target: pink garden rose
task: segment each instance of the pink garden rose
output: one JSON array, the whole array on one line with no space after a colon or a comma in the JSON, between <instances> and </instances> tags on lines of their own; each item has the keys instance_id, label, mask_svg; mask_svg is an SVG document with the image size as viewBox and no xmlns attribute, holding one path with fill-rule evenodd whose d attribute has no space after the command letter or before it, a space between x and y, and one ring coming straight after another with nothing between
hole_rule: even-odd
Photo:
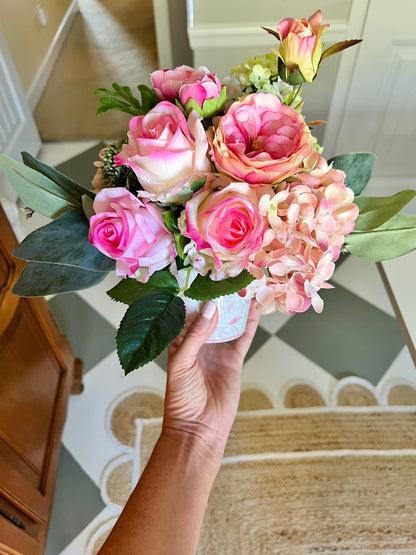
<instances>
[{"instance_id":1,"label":"pink garden rose","mask_svg":"<svg viewBox=\"0 0 416 555\"><path fill-rule=\"evenodd\" d=\"M277 35L279 36L281 43L278 53L279 56L287 68L292 71L298 68L307 82L312 82L316 74L321 56L322 52L322 47L321 36L329 25L321 25L322 19L322 13L319 9L308 20L300 19L286 18L279 23Z\"/></svg>"},{"instance_id":2,"label":"pink garden rose","mask_svg":"<svg viewBox=\"0 0 416 555\"><path fill-rule=\"evenodd\" d=\"M120 277L133 277L145 283L154 272L164 268L174 261L176 254L174 239L170 232L165 227L162 209L146 200L142 201L134 196L126 189L122 187L102 189L96 196L93 205L96 215L92 216L90 222L89 241L105 255L116 260L116 275Z\"/></svg>"},{"instance_id":3,"label":"pink garden rose","mask_svg":"<svg viewBox=\"0 0 416 555\"><path fill-rule=\"evenodd\" d=\"M165 100L171 102L175 102L175 98L178 96L180 88L187 83L194 83L200 81L206 75L210 74L209 68L202 66L197 69L184 65L182 65L172 70L168 69L158 70L151 74L151 79L152 85L157 95L161 100Z\"/></svg>"},{"instance_id":4,"label":"pink garden rose","mask_svg":"<svg viewBox=\"0 0 416 555\"><path fill-rule=\"evenodd\" d=\"M255 187L264 184L275 184L294 174L313 150L313 138L301 115L289 106L282 104L274 94L257 93L246 97L241 101L232 104L226 114L219 120L218 127L208 134L211 145L210 155L218 170L235 179L244 181Z\"/></svg>"},{"instance_id":5,"label":"pink garden rose","mask_svg":"<svg viewBox=\"0 0 416 555\"><path fill-rule=\"evenodd\" d=\"M218 184L223 179L219 178L196 193L186 205L186 228L183 233L194 241L198 252L213 256L217 268L221 267L224 262L233 261L234 275L246 267L250 256L255 254L262 247L263 237L266 226L266 220L260 213L258 206L258 198L256 192L245 183L233 183L223 182L226 186L217 190Z\"/></svg>"},{"instance_id":6,"label":"pink garden rose","mask_svg":"<svg viewBox=\"0 0 416 555\"><path fill-rule=\"evenodd\" d=\"M145 192L142 196L146 196L152 200L160 200L159 196L167 197L169 192L173 198L183 187L187 177L192 174L210 171L211 165L207 156L208 144L205 132L201 122L201 116L193 110L187 121L179 108L168 102L161 102L144 116L136 116L130 120L128 136L128 143L124 145L120 153L113 158L118 165L127 165L132 168Z\"/></svg>"}]
</instances>

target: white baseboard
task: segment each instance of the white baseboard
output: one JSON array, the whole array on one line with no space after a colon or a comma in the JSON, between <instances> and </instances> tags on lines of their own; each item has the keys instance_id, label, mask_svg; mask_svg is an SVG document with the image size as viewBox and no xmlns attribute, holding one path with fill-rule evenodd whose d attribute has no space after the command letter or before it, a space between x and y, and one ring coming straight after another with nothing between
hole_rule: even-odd
<instances>
[{"instance_id":1,"label":"white baseboard","mask_svg":"<svg viewBox=\"0 0 416 555\"><path fill-rule=\"evenodd\" d=\"M64 17L56 33L45 57L28 90L27 95L29 106L32 112L34 111L39 101L50 75L64 41L72 25L74 19L79 9L78 4L78 0L73 0Z\"/></svg>"}]
</instances>

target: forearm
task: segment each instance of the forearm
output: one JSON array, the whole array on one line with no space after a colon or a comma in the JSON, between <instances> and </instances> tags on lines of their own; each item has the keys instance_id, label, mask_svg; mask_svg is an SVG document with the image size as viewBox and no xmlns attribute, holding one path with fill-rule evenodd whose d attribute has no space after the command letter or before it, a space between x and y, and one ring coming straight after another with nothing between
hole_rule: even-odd
<instances>
[{"instance_id":1,"label":"forearm","mask_svg":"<svg viewBox=\"0 0 416 555\"><path fill-rule=\"evenodd\" d=\"M163 432L138 483L107 541L100 552L100 555L113 553L126 554L150 554L155 555L164 554L193 555L196 551L202 522L210 491L221 462L221 454L201 442L199 438L190 436L181 436L174 431Z\"/></svg>"}]
</instances>

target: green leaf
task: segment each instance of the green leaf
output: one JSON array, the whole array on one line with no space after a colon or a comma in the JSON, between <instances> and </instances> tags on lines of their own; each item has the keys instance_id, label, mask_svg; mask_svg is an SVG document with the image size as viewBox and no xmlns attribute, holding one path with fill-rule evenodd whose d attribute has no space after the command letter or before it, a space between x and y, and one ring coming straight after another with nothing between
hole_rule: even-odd
<instances>
[{"instance_id":1,"label":"green leaf","mask_svg":"<svg viewBox=\"0 0 416 555\"><path fill-rule=\"evenodd\" d=\"M203 177L203 178L196 180L195 181L191 183L190 188L193 193L195 193L199 190L205 185L207 178L208 177Z\"/></svg>"},{"instance_id":2,"label":"green leaf","mask_svg":"<svg viewBox=\"0 0 416 555\"><path fill-rule=\"evenodd\" d=\"M138 115L142 115L142 112L123 101L117 100L112 98L104 97L98 101L102 104L97 109L96 115L99 115L110 110L116 110L124 112L134 116Z\"/></svg>"},{"instance_id":3,"label":"green leaf","mask_svg":"<svg viewBox=\"0 0 416 555\"><path fill-rule=\"evenodd\" d=\"M53 219L66 212L80 207L82 202L74 200L73 196L69 194L53 181L39 172L20 163L7 156L0 154L0 169L3 170L6 176L23 202L33 210Z\"/></svg>"},{"instance_id":4,"label":"green leaf","mask_svg":"<svg viewBox=\"0 0 416 555\"><path fill-rule=\"evenodd\" d=\"M68 292L75 291L91 287L101 282L106 277L107 273L92 271L71 266L67 266L38 262L28 262L14 286L12 292L16 295L26 297L35 297Z\"/></svg>"},{"instance_id":5,"label":"green leaf","mask_svg":"<svg viewBox=\"0 0 416 555\"><path fill-rule=\"evenodd\" d=\"M398 214L377 229L364 232L354 233L349 234L345 239L345 247L347 251L358 257L373 261L380 261L387 260L401 256L410 252L416 249L416 216L408 214Z\"/></svg>"},{"instance_id":6,"label":"green leaf","mask_svg":"<svg viewBox=\"0 0 416 555\"><path fill-rule=\"evenodd\" d=\"M178 256L183 260L186 258L185 252L184 251L185 247L189 241L189 240L179 233L175 233L177 234L174 234L174 238Z\"/></svg>"},{"instance_id":7,"label":"green leaf","mask_svg":"<svg viewBox=\"0 0 416 555\"><path fill-rule=\"evenodd\" d=\"M337 43L326 49L322 54L320 60L319 64L320 63L326 58L334 54L342 51L363 41L361 40L363 39L353 39L351 40L345 40Z\"/></svg>"},{"instance_id":8,"label":"green leaf","mask_svg":"<svg viewBox=\"0 0 416 555\"><path fill-rule=\"evenodd\" d=\"M112 83L113 91L105 88L99 88L94 91L94 94L99 94L104 96L99 101L101 105L98 108L96 114L98 115L110 110L117 110L129 113L134 116L139 115L144 115L160 101L153 89L141 84L137 87L141 96L141 101L133 95L129 86L122 86L117 83Z\"/></svg>"},{"instance_id":9,"label":"green leaf","mask_svg":"<svg viewBox=\"0 0 416 555\"><path fill-rule=\"evenodd\" d=\"M34 231L25 238L13 251L14 256L28 261L43 262L80 268L98 272L109 272L115 268L115 261L103 254L88 241L89 223L81 211L75 210L66 213L50 223Z\"/></svg>"},{"instance_id":10,"label":"green leaf","mask_svg":"<svg viewBox=\"0 0 416 555\"><path fill-rule=\"evenodd\" d=\"M121 322L117 335L117 349L120 362L126 374L151 361L162 352L183 329L185 322L185 306L182 299L169 292L156 292L138 300L131 304Z\"/></svg>"},{"instance_id":11,"label":"green leaf","mask_svg":"<svg viewBox=\"0 0 416 555\"><path fill-rule=\"evenodd\" d=\"M278 63L278 69L279 77L285 82L291 85L300 85L306 82L306 80L300 71L299 67L292 69L288 68L279 56Z\"/></svg>"},{"instance_id":12,"label":"green leaf","mask_svg":"<svg viewBox=\"0 0 416 555\"><path fill-rule=\"evenodd\" d=\"M75 202L81 203L82 196L87 195L93 200L95 196L94 193L63 174L56 169L36 159L27 152L22 152L22 158L25 165L37 171L50 179L71 197L72 197Z\"/></svg>"},{"instance_id":13,"label":"green leaf","mask_svg":"<svg viewBox=\"0 0 416 555\"><path fill-rule=\"evenodd\" d=\"M174 276L167 270L161 270L151 275L147 283L142 283L130 278L123 279L114 287L106 293L114 300L130 305L138 299L159 291L168 291L174 294L179 293L179 288L178 283Z\"/></svg>"},{"instance_id":14,"label":"green leaf","mask_svg":"<svg viewBox=\"0 0 416 555\"><path fill-rule=\"evenodd\" d=\"M376 158L374 154L365 152L360 152L356 153L351 153L342 155L338 155L328 160L328 165L332 162L334 168L345 172L346 176L345 184L352 189L355 195L358 196L363 191L371 176L371 172L375 162Z\"/></svg>"},{"instance_id":15,"label":"green leaf","mask_svg":"<svg viewBox=\"0 0 416 555\"><path fill-rule=\"evenodd\" d=\"M354 232L366 231L378 228L397 214L416 196L416 190L404 190L388 197L357 197L354 202L359 208L359 215L355 223Z\"/></svg>"},{"instance_id":16,"label":"green leaf","mask_svg":"<svg viewBox=\"0 0 416 555\"><path fill-rule=\"evenodd\" d=\"M189 289L184 292L185 296L196 300L204 301L241 291L254 280L254 276L244 269L239 275L219 281L213 281L209 276L209 274L205 276L199 275L194 280Z\"/></svg>"},{"instance_id":17,"label":"green leaf","mask_svg":"<svg viewBox=\"0 0 416 555\"><path fill-rule=\"evenodd\" d=\"M163 216L165 225L169 231L174 232L178 232L179 230L177 223L177 216L175 213L175 209L171 207L169 210L164 211Z\"/></svg>"},{"instance_id":18,"label":"green leaf","mask_svg":"<svg viewBox=\"0 0 416 555\"><path fill-rule=\"evenodd\" d=\"M82 208L85 215L89 221L94 214L95 216L95 212L93 208L93 199L87 195L83 195L81 201L82 199Z\"/></svg>"}]
</instances>

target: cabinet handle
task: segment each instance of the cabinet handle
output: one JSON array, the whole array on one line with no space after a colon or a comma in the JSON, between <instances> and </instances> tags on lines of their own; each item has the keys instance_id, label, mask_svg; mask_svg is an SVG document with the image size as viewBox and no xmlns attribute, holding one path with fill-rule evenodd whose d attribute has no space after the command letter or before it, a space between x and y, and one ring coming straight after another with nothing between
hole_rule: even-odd
<instances>
[{"instance_id":1,"label":"cabinet handle","mask_svg":"<svg viewBox=\"0 0 416 555\"><path fill-rule=\"evenodd\" d=\"M1 515L10 521L18 527L22 529L25 529L25 527L23 523L17 518L4 509L0 508L0 515Z\"/></svg>"}]
</instances>

